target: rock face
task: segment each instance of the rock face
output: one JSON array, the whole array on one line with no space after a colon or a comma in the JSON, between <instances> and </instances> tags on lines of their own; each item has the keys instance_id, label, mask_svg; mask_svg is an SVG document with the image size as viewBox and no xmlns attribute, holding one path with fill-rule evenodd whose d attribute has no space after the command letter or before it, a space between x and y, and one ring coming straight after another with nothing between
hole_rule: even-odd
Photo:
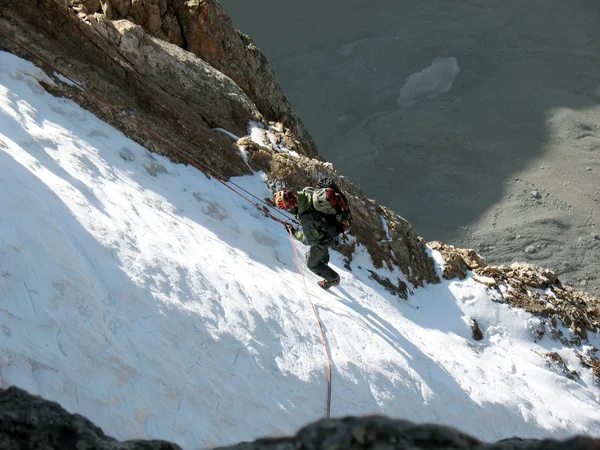
<instances>
[{"instance_id":1,"label":"rock face","mask_svg":"<svg viewBox=\"0 0 600 450\"><path fill-rule=\"evenodd\" d=\"M50 93L72 99L151 151L167 156L176 162L191 163L223 178L252 173L239 148L247 148L251 168L264 170L270 179L273 191L282 187L297 189L314 184L323 175L333 176L349 194L354 217L352 236L341 249L349 263L356 245L361 244L367 248L376 267L400 267L406 279L386 279L373 274L373 279L404 299L412 288L438 281L433 262L426 252L425 243L405 220L369 199L349 181L336 173L331 164L307 156L312 141L303 139L281 123L269 125L253 101L229 76L178 46L150 36L143 28L128 20L108 20L113 16L126 16L148 26L154 4L165 20L172 13L183 23L176 2L99 2L105 13L89 14L95 3L73 5L65 0L5 0L0 13L0 29L17 40L115 106L117 110L131 115L148 130L169 142L159 140L99 101L94 96L60 80L53 67L41 66L57 84L44 86ZM223 55L223 71L236 64L245 68L249 63L229 46L236 47L239 35L224 34L223 29L231 26L215 1L184 3L190 15L184 38L195 22L196 31L223 38L217 53ZM223 128L239 135L246 135L249 121L260 122L265 129L264 145L257 145L246 139L236 145L231 137L214 129ZM242 79L275 94L275 78L250 70ZM0 37L0 48L40 64L32 55ZM153 33L158 36L163 28L157 28ZM179 150L187 152L193 160L182 154Z\"/></svg>"},{"instance_id":2,"label":"rock face","mask_svg":"<svg viewBox=\"0 0 600 450\"><path fill-rule=\"evenodd\" d=\"M25 391L14 387L4 390L0 390L0 449L55 449L67 450L71 449L126 450L156 450L181 449L177 445L162 441L133 441L119 442L112 438L105 435L103 431L83 416L68 413L57 403L48 401L40 397L31 395Z\"/></svg>"},{"instance_id":3,"label":"rock face","mask_svg":"<svg viewBox=\"0 0 600 450\"><path fill-rule=\"evenodd\" d=\"M233 81L201 60L179 48L150 37L139 27L127 21L108 21L102 16L86 17L84 22L63 2L56 0L26 1L5 0L0 11L0 30L16 38L47 61L64 71L116 107L117 111L124 111L171 144L155 139L89 94L58 79L54 69L43 64L42 68L56 81L56 86L44 86L55 95L70 98L150 150L168 156L179 162L189 162L173 148L181 148L202 164L209 165L224 177L251 173L229 135L212 129L219 127L227 129L234 133L245 134L248 121L263 119L254 104ZM27 53L4 38L0 38L0 48L40 64Z\"/></svg>"},{"instance_id":4,"label":"rock face","mask_svg":"<svg viewBox=\"0 0 600 450\"><path fill-rule=\"evenodd\" d=\"M596 333L600 328L600 299L594 297L589 294L563 286L555 273L545 268L541 268L525 263L512 263L514 264L488 267L475 270L477 274L494 279L495 283L488 285L500 295L497 301L505 302L523 309L537 316L547 318L555 322L559 320L569 328L573 334L569 341L578 344L587 338L587 331Z\"/></svg>"},{"instance_id":5,"label":"rock face","mask_svg":"<svg viewBox=\"0 0 600 450\"><path fill-rule=\"evenodd\" d=\"M446 279L460 278L461 280L466 278L468 270L472 270L478 268L482 268L487 266L486 261L472 249L460 249L453 246L444 244L438 241L429 242L429 247L440 252L445 262L443 277Z\"/></svg>"},{"instance_id":6,"label":"rock face","mask_svg":"<svg viewBox=\"0 0 600 450\"><path fill-rule=\"evenodd\" d=\"M324 450L333 448L346 449L395 449L402 450L435 449L469 449L492 450L526 449L531 450L554 449L587 450L600 448L600 440L583 437L575 437L566 441L508 439L492 444L484 443L453 428L429 424L421 425L402 420L395 420L380 416L322 420L304 427L294 437L261 440L220 448L230 450L280 450L298 448ZM68 413L58 404L30 394L16 387L0 391L0 449L37 448L69 450L73 449L120 450L158 450L181 449L176 445L168 442L155 440L151 441L135 440L120 442L108 436L99 428L83 416Z\"/></svg>"},{"instance_id":7,"label":"rock face","mask_svg":"<svg viewBox=\"0 0 600 450\"><path fill-rule=\"evenodd\" d=\"M591 369L598 383L600 383L600 359L597 354L598 350L588 340L588 332L597 333L600 329L600 299L589 294L563 285L556 274L550 270L525 263L514 263L510 265L490 266L472 249L460 249L438 242L431 242L429 247L439 251L446 262L443 277L447 279L457 278L462 279L466 278L468 270L472 271L474 280L488 286L493 301L506 304L527 311L540 319L538 326L531 330L534 339L538 340L547 335L560 342L572 351L584 367ZM569 378L577 377L576 373L568 369L560 357L544 355Z\"/></svg>"},{"instance_id":8,"label":"rock face","mask_svg":"<svg viewBox=\"0 0 600 450\"><path fill-rule=\"evenodd\" d=\"M406 220L368 198L355 186L337 173L331 164L297 155L293 156L288 152L281 151L281 147L273 142L287 146L286 134L274 128L265 133L264 145L258 145L245 139L238 142L249 154L249 163L253 169L266 171L269 175L272 190L286 189L299 190L306 186L313 186L324 176L332 178L347 195L354 220L352 228L352 240L345 241L339 250L346 256L346 266L349 270L356 244L362 244L367 248L376 268L386 267L390 270L397 266L405 275L408 282L414 287L419 287L426 283L438 283L439 279L436 274L433 260L427 254L424 240L420 238ZM391 280L372 273L371 277L391 292L406 300L410 287L400 279Z\"/></svg>"},{"instance_id":9,"label":"rock face","mask_svg":"<svg viewBox=\"0 0 600 450\"><path fill-rule=\"evenodd\" d=\"M72 5L86 4L85 12L89 14L100 12L108 19L126 19L140 25L152 36L176 45L196 55L218 70L232 79L249 97L268 120L280 121L299 137L298 145L300 153L312 157L318 156L315 144L279 86L275 75L264 56L249 37L237 31L219 2L215 0L105 0L99 2L90 0L69 0Z\"/></svg>"},{"instance_id":10,"label":"rock face","mask_svg":"<svg viewBox=\"0 0 600 450\"><path fill-rule=\"evenodd\" d=\"M600 299L586 293L563 285L556 274L550 270L526 263L514 263L510 265L490 266L472 249L460 249L438 242L428 243L432 249L440 251L446 263L443 276L447 279L457 278L464 279L467 275L467 270L471 270L476 275L474 279L494 290L497 295L495 301L507 303L525 310L539 317L552 318L556 317L574 332L573 341L578 342L582 339L587 339L587 331L596 332L600 329Z\"/></svg>"}]
</instances>

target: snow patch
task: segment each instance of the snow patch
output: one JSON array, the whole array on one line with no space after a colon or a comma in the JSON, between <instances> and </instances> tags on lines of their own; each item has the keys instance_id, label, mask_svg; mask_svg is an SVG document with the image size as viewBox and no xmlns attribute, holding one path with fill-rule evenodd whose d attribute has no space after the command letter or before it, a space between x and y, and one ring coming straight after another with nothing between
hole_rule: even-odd
<instances>
[{"instance_id":1,"label":"snow patch","mask_svg":"<svg viewBox=\"0 0 600 450\"><path fill-rule=\"evenodd\" d=\"M405 82L400 91L400 95L397 99L398 106L402 108L407 108L420 101L426 98L431 99L450 90L455 78L459 74L459 69L456 57L436 57L430 66L417 73L412 74L406 78Z\"/></svg>"},{"instance_id":2,"label":"snow patch","mask_svg":"<svg viewBox=\"0 0 600 450\"><path fill-rule=\"evenodd\" d=\"M76 83L74 82L70 79L59 73L55 72L54 71L54 76L60 80L62 82L70 86L78 88L80 90L84 90L83 85L85 84L81 83Z\"/></svg>"}]
</instances>

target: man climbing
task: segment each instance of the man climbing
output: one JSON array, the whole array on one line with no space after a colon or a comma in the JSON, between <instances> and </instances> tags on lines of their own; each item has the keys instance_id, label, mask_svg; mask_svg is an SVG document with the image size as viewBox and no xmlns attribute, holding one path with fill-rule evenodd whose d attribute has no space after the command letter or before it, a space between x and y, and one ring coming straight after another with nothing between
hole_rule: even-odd
<instances>
[{"instance_id":1,"label":"man climbing","mask_svg":"<svg viewBox=\"0 0 600 450\"><path fill-rule=\"evenodd\" d=\"M306 256L306 264L311 271L324 279L317 284L324 289L328 289L333 286L340 285L340 275L328 265L329 259L329 248L337 245L337 237L339 233L345 231L347 227L339 224L342 214L338 212L337 219L333 209L327 213L327 207L323 208L321 204L323 201L335 205L335 196L344 197L341 193L337 194L329 190L329 198L326 198L327 192L323 189L316 189L308 187L296 193L286 190L277 192L274 199L275 204L279 207L295 214L302 230L298 230L289 224L285 224L287 230L293 234L299 241L310 246ZM349 214L349 210L345 201L345 206ZM345 221L350 220L344 216Z\"/></svg>"}]
</instances>

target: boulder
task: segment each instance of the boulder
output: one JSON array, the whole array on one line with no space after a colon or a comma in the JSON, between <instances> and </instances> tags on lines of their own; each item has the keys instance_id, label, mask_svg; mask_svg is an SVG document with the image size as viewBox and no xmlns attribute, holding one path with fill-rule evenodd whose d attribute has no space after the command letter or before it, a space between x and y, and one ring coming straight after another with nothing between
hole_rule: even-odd
<instances>
[{"instance_id":1,"label":"boulder","mask_svg":"<svg viewBox=\"0 0 600 450\"><path fill-rule=\"evenodd\" d=\"M512 438L493 443L485 443L454 428L433 424L416 424L407 420L393 419L382 416L350 417L338 419L324 419L303 427L295 436L263 439L220 448L218 450L269 450L306 449L318 450L339 449L367 450L376 448L383 450L462 449L493 450L587 450L600 448L600 440L581 436L577 436L563 441L548 439L543 440ZM165 441L155 440L131 440L120 442L109 436L83 416L67 412L58 404L30 394L16 387L11 387L5 390L0 389L0 449L35 448L71 450L95 449L100 450L180 450L179 446Z\"/></svg>"},{"instance_id":2,"label":"boulder","mask_svg":"<svg viewBox=\"0 0 600 450\"><path fill-rule=\"evenodd\" d=\"M141 26L152 36L176 45L196 55L218 70L232 79L254 103L260 112L269 120L282 122L297 138L298 152L310 157L319 157L314 141L293 109L279 85L277 79L266 58L254 44L250 37L238 31L233 25L221 4L215 0L105 0L111 3L111 8L104 8L106 19L127 19Z\"/></svg>"}]
</instances>

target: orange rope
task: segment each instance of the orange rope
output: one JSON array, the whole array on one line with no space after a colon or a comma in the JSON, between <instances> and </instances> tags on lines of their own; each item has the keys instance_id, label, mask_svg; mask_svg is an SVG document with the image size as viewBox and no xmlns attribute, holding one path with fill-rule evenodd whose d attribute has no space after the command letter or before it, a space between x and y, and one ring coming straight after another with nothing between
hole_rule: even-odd
<instances>
[{"instance_id":1,"label":"orange rope","mask_svg":"<svg viewBox=\"0 0 600 450\"><path fill-rule=\"evenodd\" d=\"M246 197L235 189L222 179L214 169L198 161L186 152L171 142L163 138L141 124L141 123L124 113L104 99L75 80L46 60L32 51L17 42L0 30L0 34L6 38L15 45L45 64L74 83L82 90L95 98L113 111L127 119L147 134L159 141L171 147L192 165L202 172L208 175L208 170L215 179L247 201L255 206L267 216L280 223L284 224L286 223L271 214L268 210L271 206L258 199L267 206L262 207ZM328 368L327 378L328 382L326 417L330 418L331 402L332 372L332 362L321 320L310 296L294 240L291 230L289 230L293 248L308 298L318 323L327 358ZM229 181L230 183L256 198L255 196L233 182ZM288 220L297 223L295 220L291 219L284 215ZM274 210L278 213L281 214L278 210Z\"/></svg>"},{"instance_id":2,"label":"orange rope","mask_svg":"<svg viewBox=\"0 0 600 450\"><path fill-rule=\"evenodd\" d=\"M326 417L330 419L331 403L332 377L332 361L329 348L326 339L322 323L314 304L309 293L304 274L296 246L294 241L294 237L291 229L288 229L290 236L296 259L303 281L307 296L317 320L320 331L322 342L324 346L327 358L328 370L327 376L328 386L327 398Z\"/></svg>"}]
</instances>

